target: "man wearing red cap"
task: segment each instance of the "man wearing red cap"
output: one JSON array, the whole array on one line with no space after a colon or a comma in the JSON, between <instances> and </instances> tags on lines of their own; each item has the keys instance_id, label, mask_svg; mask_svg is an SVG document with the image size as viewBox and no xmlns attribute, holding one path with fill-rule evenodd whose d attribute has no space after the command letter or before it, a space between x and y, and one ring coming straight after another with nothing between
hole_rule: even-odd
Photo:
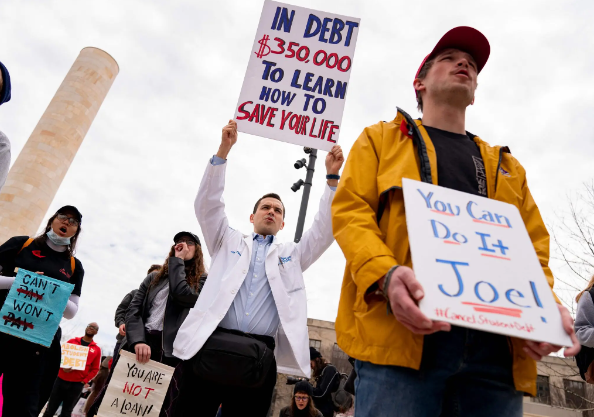
<instances>
[{"instance_id":1,"label":"man wearing red cap","mask_svg":"<svg viewBox=\"0 0 594 417\"><path fill-rule=\"evenodd\" d=\"M552 289L553 277L548 265L549 253L549 236L526 182L526 172L506 147L491 146L465 129L465 108L473 104L478 75L488 59L490 48L487 39L478 31L469 27L457 27L445 34L421 65L414 79L414 87L422 120L414 120L400 108L394 121L379 123L365 129L352 148L332 205L334 236L344 252L347 262L336 324L338 344L348 355L357 359L356 416L425 416L520 417L522 413L522 397L524 393L536 395L536 361L561 348L545 343L538 343L460 327L428 319L416 305L425 294L412 269L402 189L402 178L410 178L514 204L520 211L544 271ZM575 355L579 350L569 312L559 304L564 327L574 342L574 347L565 350L565 356Z\"/></svg>"}]
</instances>

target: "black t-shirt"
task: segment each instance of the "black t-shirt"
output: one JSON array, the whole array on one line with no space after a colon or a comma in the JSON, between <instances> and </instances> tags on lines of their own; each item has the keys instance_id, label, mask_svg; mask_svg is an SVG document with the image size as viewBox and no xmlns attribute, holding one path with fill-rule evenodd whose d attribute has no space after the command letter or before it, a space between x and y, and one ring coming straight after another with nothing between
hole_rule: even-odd
<instances>
[{"instance_id":1,"label":"black t-shirt","mask_svg":"<svg viewBox=\"0 0 594 417\"><path fill-rule=\"evenodd\" d=\"M90 342L83 341L85 340L81 338L81 346L89 346L90 344Z\"/></svg>"},{"instance_id":2,"label":"black t-shirt","mask_svg":"<svg viewBox=\"0 0 594 417\"><path fill-rule=\"evenodd\" d=\"M19 267L34 272L43 272L45 276L69 283L74 284L74 288L72 294L80 296L84 274L84 270L80 261L75 258L75 269L73 274L71 267L71 259L67 252L57 252L52 249L44 242L39 244L35 241L21 251L21 249L28 239L28 236L18 236L11 238L0 246L0 264L2 267L1 275L8 276L15 276L14 268ZM9 290L0 290L0 307L4 302Z\"/></svg>"},{"instance_id":3,"label":"black t-shirt","mask_svg":"<svg viewBox=\"0 0 594 417\"><path fill-rule=\"evenodd\" d=\"M485 171L483 160L478 146L469 136L450 132L428 126L424 126L427 131L436 150L438 174L438 185L464 192L476 195L487 197L487 187Z\"/></svg>"}]
</instances>

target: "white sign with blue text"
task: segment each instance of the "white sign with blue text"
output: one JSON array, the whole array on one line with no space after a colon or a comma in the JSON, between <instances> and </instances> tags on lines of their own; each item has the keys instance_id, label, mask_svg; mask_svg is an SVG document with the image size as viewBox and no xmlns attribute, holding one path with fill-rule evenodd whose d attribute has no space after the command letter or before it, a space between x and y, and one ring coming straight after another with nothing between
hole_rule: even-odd
<instances>
[{"instance_id":1,"label":"white sign with blue text","mask_svg":"<svg viewBox=\"0 0 594 417\"><path fill-rule=\"evenodd\" d=\"M561 317L554 298L518 209L511 204L408 179L402 179L408 231L414 272L424 289L425 295L418 306L430 319L448 322L455 325L536 341L571 347L571 340L562 327Z\"/></svg>"},{"instance_id":2,"label":"white sign with blue text","mask_svg":"<svg viewBox=\"0 0 594 417\"><path fill-rule=\"evenodd\" d=\"M361 19L265 0L255 39L252 45L248 66L235 113L239 131L276 140L328 151L338 142L342 125L342 118L353 62L356 43Z\"/></svg>"}]
</instances>

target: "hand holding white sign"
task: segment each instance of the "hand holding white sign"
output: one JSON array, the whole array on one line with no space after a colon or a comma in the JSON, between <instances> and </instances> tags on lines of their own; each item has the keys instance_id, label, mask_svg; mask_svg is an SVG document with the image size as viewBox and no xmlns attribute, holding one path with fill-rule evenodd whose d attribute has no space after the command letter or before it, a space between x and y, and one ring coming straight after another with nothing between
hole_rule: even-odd
<instances>
[{"instance_id":1,"label":"hand holding white sign","mask_svg":"<svg viewBox=\"0 0 594 417\"><path fill-rule=\"evenodd\" d=\"M438 331L448 331L452 328L449 323L438 321L433 321L423 314L418 306L418 302L424 297L424 292L422 287L416 278L414 272L411 268L404 266L400 266L393 271L389 283L389 287L386 292L388 295L392 311L397 320L413 333L417 334L426 335L434 333ZM378 283L381 289L384 285L384 277Z\"/></svg>"},{"instance_id":2,"label":"hand holding white sign","mask_svg":"<svg viewBox=\"0 0 594 417\"><path fill-rule=\"evenodd\" d=\"M394 283L389 284L390 301L396 317L414 333L429 334L440 329L440 321L462 326L524 339L524 352L535 360L567 346L566 355L573 356L580 350L573 331L572 320L567 310L557 304L518 209L513 205L490 199L404 178L403 187L407 222L414 272L399 266L393 274Z\"/></svg>"},{"instance_id":3,"label":"hand holding white sign","mask_svg":"<svg viewBox=\"0 0 594 417\"><path fill-rule=\"evenodd\" d=\"M579 352L581 348L574 331L574 321L569 312L564 306L558 304L558 306L561 316L563 327L564 329L571 338L573 346L564 350L564 357L570 357L574 356ZM529 356L535 360L540 361L544 356L548 356L550 353L557 352L562 348L562 346L554 345L547 343L542 343L526 340L524 350Z\"/></svg>"}]
</instances>

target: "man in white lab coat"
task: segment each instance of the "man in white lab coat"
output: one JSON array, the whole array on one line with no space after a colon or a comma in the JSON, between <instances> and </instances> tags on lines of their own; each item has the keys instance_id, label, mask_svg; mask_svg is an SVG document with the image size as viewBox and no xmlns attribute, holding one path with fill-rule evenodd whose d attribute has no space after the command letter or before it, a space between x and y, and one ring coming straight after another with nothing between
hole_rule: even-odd
<instances>
[{"instance_id":1,"label":"man in white lab coat","mask_svg":"<svg viewBox=\"0 0 594 417\"><path fill-rule=\"evenodd\" d=\"M331 204L339 178L338 174L344 160L341 148L335 145L326 158L327 181L318 212L310 229L304 233L299 243L280 243L275 236L284 226L285 207L277 194L268 194L257 201L250 219L254 226L254 232L246 235L229 227L222 196L225 183L226 157L237 140L237 124L232 120L224 127L220 148L208 165L195 201L195 210L212 262L207 281L195 306L189 313L178 333L174 345L174 355L185 360L192 358L201 348L217 327L245 332L257 338L274 351L276 363L273 363L263 385L257 388L233 387L199 379L188 367L185 371L181 404L183 416L214 416L222 402L224 417L249 415L255 417L266 416L276 381L277 363L279 372L310 377L309 342L307 324L307 301L302 272L315 262L332 243Z\"/></svg>"}]
</instances>

